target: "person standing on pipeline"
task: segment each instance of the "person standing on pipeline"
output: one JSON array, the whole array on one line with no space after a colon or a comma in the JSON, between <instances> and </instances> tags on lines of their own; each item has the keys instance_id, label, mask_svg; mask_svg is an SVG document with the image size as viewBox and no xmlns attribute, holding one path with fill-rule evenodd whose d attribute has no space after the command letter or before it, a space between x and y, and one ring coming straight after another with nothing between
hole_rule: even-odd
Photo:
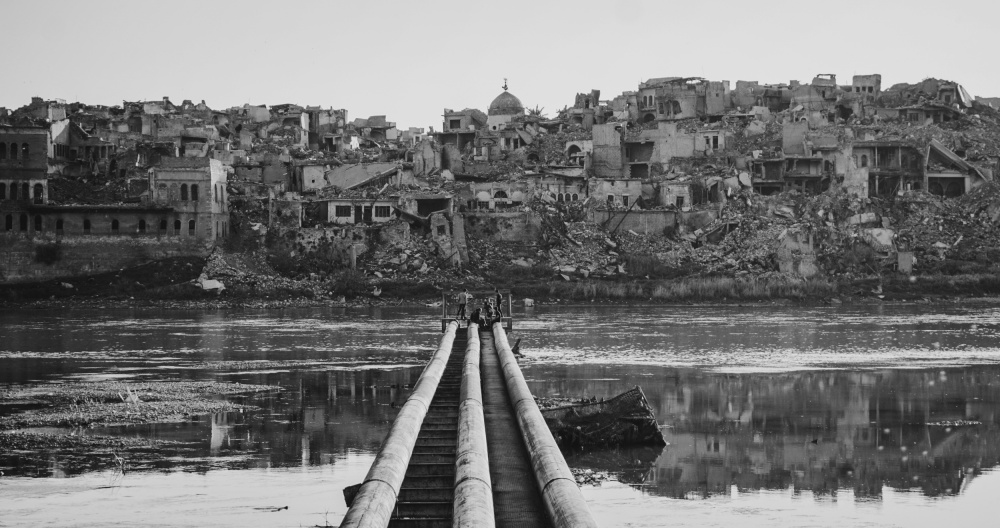
<instances>
[{"instance_id":1,"label":"person standing on pipeline","mask_svg":"<svg viewBox=\"0 0 1000 528\"><path fill-rule=\"evenodd\" d=\"M498 288L495 288L495 300L497 315L498 318L502 317L502 309L503 297Z\"/></svg>"},{"instance_id":2,"label":"person standing on pipeline","mask_svg":"<svg viewBox=\"0 0 1000 528\"><path fill-rule=\"evenodd\" d=\"M456 317L461 320L464 320L466 316L466 307L470 297L466 288L458 295L458 311Z\"/></svg>"}]
</instances>

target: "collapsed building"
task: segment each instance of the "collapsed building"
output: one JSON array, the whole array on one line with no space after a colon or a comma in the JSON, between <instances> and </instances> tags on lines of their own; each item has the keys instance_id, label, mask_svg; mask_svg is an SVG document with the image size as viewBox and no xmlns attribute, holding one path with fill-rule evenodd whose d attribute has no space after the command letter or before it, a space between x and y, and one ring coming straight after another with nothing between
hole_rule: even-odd
<instances>
[{"instance_id":1,"label":"collapsed building","mask_svg":"<svg viewBox=\"0 0 1000 528\"><path fill-rule=\"evenodd\" d=\"M485 109L443 109L441 129L400 128L383 114L349 120L348 110L291 104L238 106L221 111L187 100L175 105L168 97L107 107L36 98L19 110L0 112L0 218L11 251L0 280L26 280L110 269L141 260L169 255L205 255L233 233L270 230L309 241L289 253L336 255L336 264L381 266L377 259L396 261L385 272L421 270L495 261L550 264L595 275L621 273L617 244L667 260L695 255L697 246L716 243L735 229L734 210L750 215L752 196L819 196L839 192L858 200L956 199L992 182L1000 160L1000 119L987 100L974 100L959 83L935 79L884 88L879 74L857 75L842 86L834 74L819 74L808 83L711 80L698 77L657 77L604 101L600 89L581 92L552 118L526 106L506 85ZM582 248L589 236L602 256L573 267L570 252L552 253L562 239ZM798 232L782 234L781 248L812 252L813 236ZM131 248L98 258L85 242L98 240ZM497 249L480 242L494 239L513 246ZM400 252L390 256L379 244L393 246ZM513 247L548 248L520 252Z\"/></svg>"}]
</instances>

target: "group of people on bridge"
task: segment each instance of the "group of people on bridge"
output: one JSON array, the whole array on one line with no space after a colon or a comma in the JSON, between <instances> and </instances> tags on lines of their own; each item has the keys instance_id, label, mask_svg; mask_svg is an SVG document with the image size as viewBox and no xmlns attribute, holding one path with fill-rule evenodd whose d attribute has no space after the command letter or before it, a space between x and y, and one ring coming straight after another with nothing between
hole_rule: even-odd
<instances>
[{"instance_id":1,"label":"group of people on bridge","mask_svg":"<svg viewBox=\"0 0 1000 528\"><path fill-rule=\"evenodd\" d=\"M487 327L491 327L493 323L500 321L503 316L502 307L503 297L498 288L494 289L495 297L485 299L481 308L476 308L472 313L468 315L468 323ZM467 288L457 295L458 307L456 318L460 320L465 320L467 316L467 305L471 303L472 297Z\"/></svg>"}]
</instances>

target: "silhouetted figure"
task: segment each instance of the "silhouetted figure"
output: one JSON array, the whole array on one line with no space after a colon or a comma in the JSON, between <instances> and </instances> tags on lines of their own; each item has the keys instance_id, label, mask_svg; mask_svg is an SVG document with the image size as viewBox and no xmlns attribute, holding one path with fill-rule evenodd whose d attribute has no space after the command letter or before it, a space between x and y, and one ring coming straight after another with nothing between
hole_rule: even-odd
<instances>
[{"instance_id":1,"label":"silhouetted figure","mask_svg":"<svg viewBox=\"0 0 1000 528\"><path fill-rule=\"evenodd\" d=\"M466 316L466 307L470 297L466 288L464 291L458 294L458 303L459 305L457 315L457 319L464 319Z\"/></svg>"}]
</instances>

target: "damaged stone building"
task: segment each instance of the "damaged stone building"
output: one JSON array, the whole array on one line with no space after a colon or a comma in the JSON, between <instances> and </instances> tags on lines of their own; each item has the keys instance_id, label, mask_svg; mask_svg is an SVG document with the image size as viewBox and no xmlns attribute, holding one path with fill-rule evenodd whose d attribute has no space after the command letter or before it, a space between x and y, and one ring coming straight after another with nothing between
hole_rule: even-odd
<instances>
[{"instance_id":1,"label":"damaged stone building","mask_svg":"<svg viewBox=\"0 0 1000 528\"><path fill-rule=\"evenodd\" d=\"M992 181L1000 159L1000 138L988 127L990 99L976 100L957 82L935 79L883 87L881 74L858 74L842 85L835 74L823 73L806 82L729 81L677 76L653 77L603 101L601 90L579 91L551 118L538 107L531 109L505 85L485 108L443 109L441 130L399 126L386 115L349 119L347 109L285 103L271 106L246 104L219 111L188 99L177 105L168 97L107 107L36 98L21 109L0 113L0 233L19 249L18 264L6 267L6 277L41 276L57 272L26 262L37 246L57 243L74 270L98 270L121 263L83 250L85 240L128 241L138 249L121 251L121 255L203 255L231 233L255 223L281 230L314 230L309 239L350 231L366 241L337 254L357 257L377 244L380 230L427 241L436 256L457 266L470 261L463 230L474 221L476 232L511 241L553 230L543 218L570 217L612 230L623 229L700 244L729 232L724 207L753 195L815 195L844 191L854 197L888 201L924 194L951 200Z\"/></svg>"}]
</instances>

